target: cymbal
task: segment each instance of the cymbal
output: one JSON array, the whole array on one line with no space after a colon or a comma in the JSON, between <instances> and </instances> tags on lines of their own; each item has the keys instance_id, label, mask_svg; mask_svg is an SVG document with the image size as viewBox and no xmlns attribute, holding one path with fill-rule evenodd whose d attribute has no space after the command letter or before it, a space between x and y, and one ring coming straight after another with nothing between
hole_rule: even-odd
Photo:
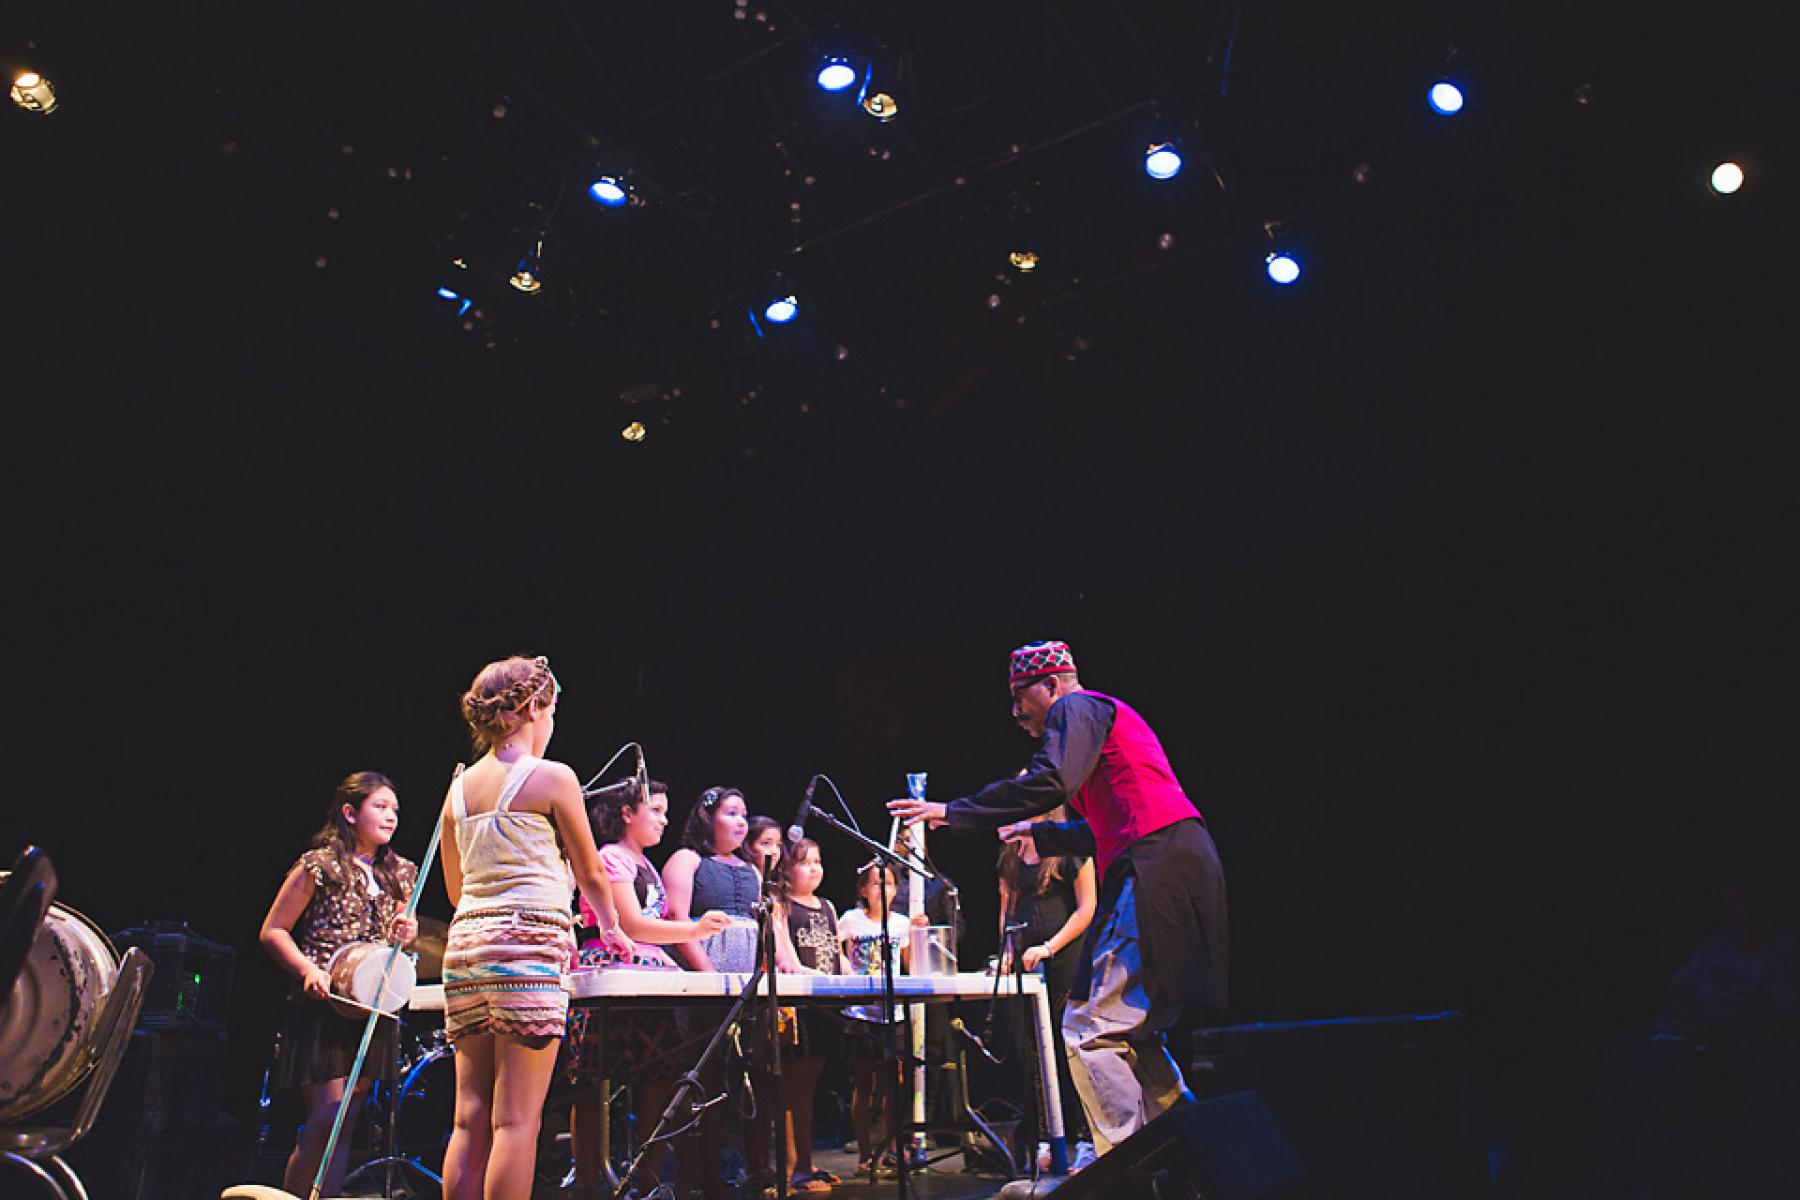
<instances>
[{"instance_id":1,"label":"cymbal","mask_svg":"<svg viewBox=\"0 0 1800 1200\"><path fill-rule=\"evenodd\" d=\"M416 970L418 978L441 978L448 928L447 923L430 917L417 916L418 932L413 948L417 956Z\"/></svg>"}]
</instances>

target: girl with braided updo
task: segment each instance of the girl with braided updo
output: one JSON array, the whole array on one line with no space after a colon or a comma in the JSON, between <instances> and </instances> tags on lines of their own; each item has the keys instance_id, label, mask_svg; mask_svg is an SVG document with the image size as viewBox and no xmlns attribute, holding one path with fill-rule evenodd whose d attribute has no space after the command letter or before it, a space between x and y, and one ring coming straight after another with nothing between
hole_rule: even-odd
<instances>
[{"instance_id":1,"label":"girl with braided updo","mask_svg":"<svg viewBox=\"0 0 1800 1200\"><path fill-rule=\"evenodd\" d=\"M456 1095L453 1128L442 1171L445 1200L526 1200L531 1191L540 1118L565 1028L567 1001L562 974L575 948L570 915L570 876L599 919L601 933L625 954L636 949L619 927L618 912L592 835L579 781L569 766L542 758L553 732L560 687L545 658L513 657L484 666L462 698L462 710L480 760L453 779L444 809L442 843L447 891L456 911L448 936L443 970L447 1034L456 1046Z\"/></svg>"}]
</instances>

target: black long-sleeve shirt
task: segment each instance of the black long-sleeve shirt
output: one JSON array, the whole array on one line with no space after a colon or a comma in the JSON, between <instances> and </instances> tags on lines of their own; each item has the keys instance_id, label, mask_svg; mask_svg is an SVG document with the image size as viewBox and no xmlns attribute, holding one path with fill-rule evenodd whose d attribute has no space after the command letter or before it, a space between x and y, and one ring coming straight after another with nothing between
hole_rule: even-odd
<instances>
[{"instance_id":1,"label":"black long-sleeve shirt","mask_svg":"<svg viewBox=\"0 0 1800 1200\"><path fill-rule=\"evenodd\" d=\"M972 796L952 801L946 808L946 821L953 830L966 831L994 828L1040 815L1068 801L1088 779L1099 762L1101 750L1113 726L1117 711L1110 701L1082 691L1061 697L1047 713L1042 741L1021 775L989 784ZM1059 823L1041 823L1035 830L1039 855L1090 857L1095 853L1094 837L1085 820Z\"/></svg>"}]
</instances>

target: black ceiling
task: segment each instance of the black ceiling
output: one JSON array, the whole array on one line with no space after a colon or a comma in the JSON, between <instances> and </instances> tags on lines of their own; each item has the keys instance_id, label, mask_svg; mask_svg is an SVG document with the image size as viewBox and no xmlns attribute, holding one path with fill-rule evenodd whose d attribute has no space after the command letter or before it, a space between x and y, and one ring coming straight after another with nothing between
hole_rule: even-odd
<instances>
[{"instance_id":1,"label":"black ceiling","mask_svg":"<svg viewBox=\"0 0 1800 1200\"><path fill-rule=\"evenodd\" d=\"M683 0L648 5L371 3L243 6L200 1L151 9L38 13L5 48L61 82L64 108L47 121L12 115L5 138L68 221L53 261L122 275L137 299L203 316L220 293L328 324L334 311L367 336L404 339L446 359L479 347L505 364L449 368L450 390L470 371L494 370L615 430L632 416L740 454L789 438L894 437L942 415L994 373L1029 372L1149 338L1197 352L1204 365L1242 344L1211 337L1224 315L1267 304L1259 259L1276 238L1312 256L1295 310L1323 303L1357 316L1375 290L1420 286L1421 262L1483 225L1498 239L1547 214L1582 210L1594 175L1658 151L1666 187L1723 117L1742 124L1780 85L1749 70L1727 81L1701 45L1668 63L1682 31L1641 29L1567 5L1249 3L780 3ZM849 54L902 106L885 126L811 82L822 53ZM777 284L801 296L802 320L759 338L745 315ZM1470 89L1470 111L1449 123L1425 111L1422 88L1446 69ZM1190 168L1166 185L1142 174L1143 146L1179 137ZM616 211L593 205L584 188L599 173L627 175L641 203ZM543 292L522 296L505 281L541 235ZM1718 22L1716 57L1769 53L1754 31ZM1673 104L1660 85L1688 68L1707 82ZM1007 251L1030 246L1044 265L1028 279L1006 265ZM441 285L473 300L469 308L433 297ZM1654 117L1659 135L1640 142L1633 125Z\"/></svg>"}]
</instances>

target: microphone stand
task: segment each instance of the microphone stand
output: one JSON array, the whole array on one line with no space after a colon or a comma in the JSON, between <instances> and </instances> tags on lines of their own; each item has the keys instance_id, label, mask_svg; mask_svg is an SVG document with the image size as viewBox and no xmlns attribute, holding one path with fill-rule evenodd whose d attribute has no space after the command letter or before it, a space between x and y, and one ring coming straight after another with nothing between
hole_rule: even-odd
<instances>
[{"instance_id":1,"label":"microphone stand","mask_svg":"<svg viewBox=\"0 0 1800 1200\"><path fill-rule=\"evenodd\" d=\"M897 1011L894 978L894 944L889 932L890 908L886 887L879 888L881 927L879 942L883 975L883 1011L887 1026L889 1065L890 1122L899 1200L908 1200L910 1188L910 1147L904 1143L902 1126L906 1123L902 1106L907 1064L894 1046L895 1033L904 1031L910 1059L910 1017L903 1015L899 1023L894 1019ZM816 806L811 813L873 853L878 861L918 876L920 884L938 876L925 864L889 849ZM879 1158L870 1154L872 1185L878 1168Z\"/></svg>"},{"instance_id":2,"label":"microphone stand","mask_svg":"<svg viewBox=\"0 0 1800 1200\"><path fill-rule=\"evenodd\" d=\"M778 985L777 938L775 921L778 917L775 889L776 870L772 865L764 871L764 893L759 912L759 958L768 979L768 1046L770 1070L770 1124L776 1168L776 1188L778 1200L788 1200L789 1166L787 1161L783 1079ZM763 1164L757 1163L754 1168L759 1172Z\"/></svg>"},{"instance_id":3,"label":"microphone stand","mask_svg":"<svg viewBox=\"0 0 1800 1200\"><path fill-rule=\"evenodd\" d=\"M768 978L772 1014L776 1012L775 963L771 908L764 900L755 905L758 928L758 951L753 969L742 989L692 1068L677 1079L675 1089L656 1124L640 1144L612 1194L613 1200L623 1200L645 1159L655 1146L687 1132L699 1120L704 1109L724 1099L724 1094L699 1103L692 1103L687 1122L669 1133L664 1132L684 1106L691 1105L690 1097L702 1091L701 1077L723 1046L731 1030L747 1012L764 978ZM779 1088L779 1048L774 1053L776 1084ZM786 1188L784 1181L778 1183L779 1195L785 1200ZM717 1164L707 1164L703 1169L717 1170ZM785 1160L785 1146L777 1153Z\"/></svg>"}]
</instances>

